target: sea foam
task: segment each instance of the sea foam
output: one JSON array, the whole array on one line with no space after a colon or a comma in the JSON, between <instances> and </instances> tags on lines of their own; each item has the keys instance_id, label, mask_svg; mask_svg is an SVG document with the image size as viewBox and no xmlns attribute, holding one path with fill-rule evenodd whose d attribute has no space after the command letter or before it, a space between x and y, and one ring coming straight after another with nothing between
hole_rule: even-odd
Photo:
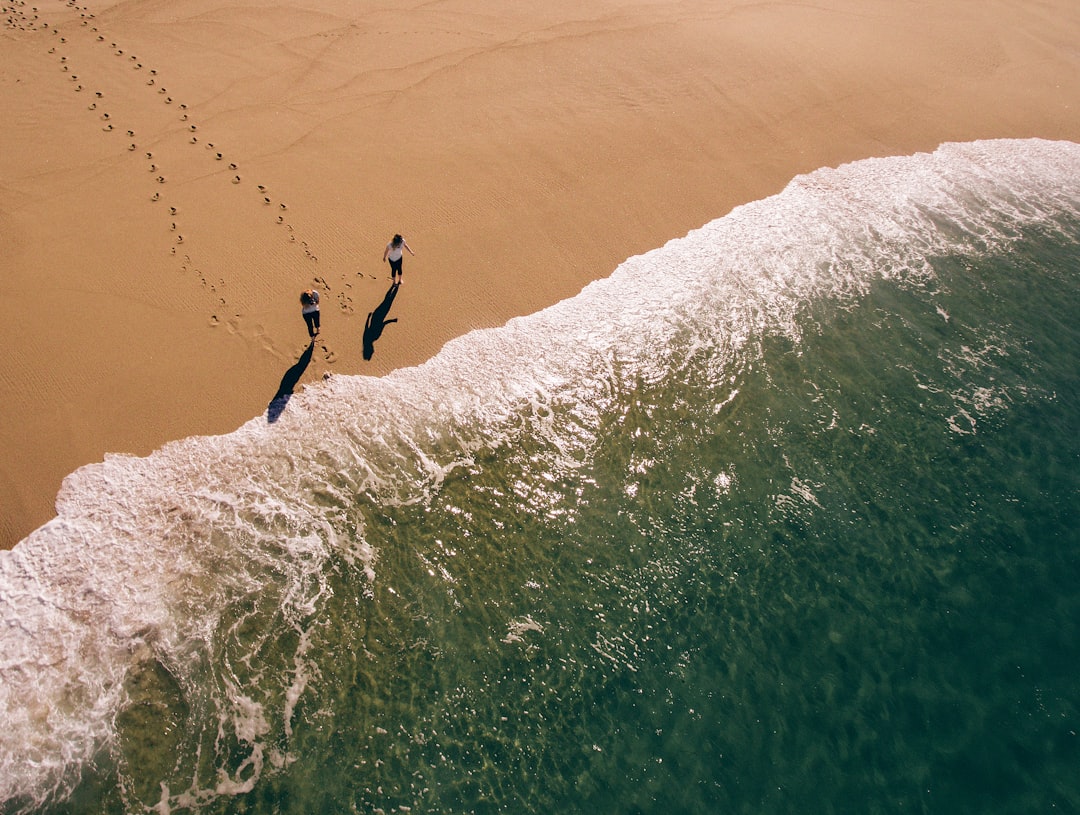
<instances>
[{"instance_id":1,"label":"sea foam","mask_svg":"<svg viewBox=\"0 0 1080 815\"><path fill-rule=\"evenodd\" d=\"M223 767L216 788L186 792L189 801L250 789L268 761L276 767L290 760L263 740L273 726L289 734L297 702L318 675L317 659L304 646L326 592L328 563L343 562L364 582L378 580L377 554L366 545L360 499L385 504L424 501L450 472L482 450L500 445L521 423L552 436L570 463L587 454L595 424L614 383L628 379L658 381L678 370L695 349L709 348L718 376L754 336L780 331L799 341L799 315L815 298L855 298L882 277L917 282L933 276L928 261L934 255L982 252L1005 245L1029 225L1080 212L1080 144L1025 140L946 144L931 154L866 160L797 177L777 196L751 203L649 253L629 259L577 296L535 314L451 341L433 360L380 378L337 375L294 396L275 423L259 416L227 436L173 441L147 457L110 456L67 477L57 500L57 517L0 557L0 796L15 811L68 795L83 768L103 755L116 762L116 720L131 697L128 680L135 667L153 660L191 700L209 696L207 708L247 755L238 767ZM200 686L214 641L242 626L229 615L248 599L272 607L281 626L297 635L288 669L268 681L277 692L224 681L216 694ZM573 430L551 426L554 404L571 407L578 420Z\"/></svg>"}]
</instances>

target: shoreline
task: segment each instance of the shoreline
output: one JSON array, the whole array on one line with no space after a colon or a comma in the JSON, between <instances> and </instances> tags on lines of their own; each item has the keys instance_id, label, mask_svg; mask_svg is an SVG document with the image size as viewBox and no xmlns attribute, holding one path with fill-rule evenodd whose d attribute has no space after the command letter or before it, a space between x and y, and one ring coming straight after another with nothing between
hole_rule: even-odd
<instances>
[{"instance_id":1,"label":"shoreline","mask_svg":"<svg viewBox=\"0 0 1080 815\"><path fill-rule=\"evenodd\" d=\"M0 547L9 548L48 519L63 476L112 452L145 455L172 439L226 433L262 414L308 344L297 295L312 284L322 292L323 333L297 387L330 373L378 375L431 358L450 339L569 298L623 261L781 189L796 175L864 158L931 151L943 142L1011 137L1080 140L1080 9L1055 1L1053 13L1010 4L988 11L971 1L927 11L845 1L814 9L693 3L677 7L554 6L509 17L490 0L469 0L435 9L391 13L328 0L316 11L189 2L162 9L123 4L42 7L37 20L21 5L0 33L0 104L10 114L0 137L0 288L9 311L0 394L5 407L0 474ZM364 359L364 320L384 302L390 282L381 252L396 231L413 246L390 316L396 318Z\"/></svg>"}]
</instances>

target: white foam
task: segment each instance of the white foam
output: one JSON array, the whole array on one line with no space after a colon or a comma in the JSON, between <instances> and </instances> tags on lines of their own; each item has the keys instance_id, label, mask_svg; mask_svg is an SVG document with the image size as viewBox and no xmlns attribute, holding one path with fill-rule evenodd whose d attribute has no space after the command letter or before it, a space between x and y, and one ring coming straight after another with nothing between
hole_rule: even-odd
<instances>
[{"instance_id":1,"label":"white foam","mask_svg":"<svg viewBox=\"0 0 1080 815\"><path fill-rule=\"evenodd\" d=\"M285 761L260 742L276 721L287 734L297 701L318 675L305 635L326 591L325 563L336 554L373 580L378 566L365 542L356 497L367 493L384 502L421 501L480 448L497 446L524 417L538 433L552 434L566 467L586 456L598 416L619 379L656 381L680 369L695 349L709 348L719 377L734 354L762 331L783 331L798 340L800 311L815 297L856 297L878 278L918 279L932 274L926 258L940 253L977 252L1009 240L1025 225L1080 210L1080 144L1026 140L945 145L932 154L862 161L796 178L780 195L747 205L655 251L626 260L609 278L590 284L580 295L498 329L478 331L453 341L428 363L381 378L336 376L295 396L274 425L259 417L226 437L181 439L144 458L113 456L68 476L58 499L58 516L0 559L0 802L64 796L80 767L114 739L113 722L125 699L124 676L150 652L191 692L184 655L209 647L228 607L273 585L285 624L300 632L300 648L280 682L284 703L270 710L251 688L234 687L219 703L221 719L251 751L242 768L221 768L218 793L248 789L263 769L263 755ZM555 404L570 405L578 426L555 430L549 418ZM210 791L167 792L158 810Z\"/></svg>"}]
</instances>

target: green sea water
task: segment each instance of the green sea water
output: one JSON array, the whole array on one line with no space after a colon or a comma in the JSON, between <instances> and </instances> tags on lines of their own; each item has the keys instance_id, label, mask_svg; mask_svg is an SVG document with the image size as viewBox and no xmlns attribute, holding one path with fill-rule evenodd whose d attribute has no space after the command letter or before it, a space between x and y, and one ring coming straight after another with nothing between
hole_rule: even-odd
<instances>
[{"instance_id":1,"label":"green sea water","mask_svg":"<svg viewBox=\"0 0 1080 815\"><path fill-rule=\"evenodd\" d=\"M976 261L936 258L933 290L882 282L856 302L821 302L801 318L803 340L761 335L723 382L708 375L708 360L688 355L684 370L659 382L625 381L603 412L599 444L586 461L551 469L561 455L526 425L502 446L453 473L429 499L409 506L364 508L380 578L368 588L344 561L330 566L328 597L305 649L318 667L298 702L290 736L277 731L282 765L244 793L213 798L203 811L228 813L392 812L975 813L1069 812L1080 808L1080 558L1077 509L1080 492L1080 347L1077 246L1033 234L1005 254ZM201 772L191 737L210 755L231 741L216 729L160 735L164 723L182 729L188 708L152 670L139 681L148 697L121 714L126 802L90 783L63 811L128 811L133 802L157 803L162 776L179 782ZM275 629L276 598L251 597L223 627L217 655L236 686L259 685L263 672L288 672L298 648L267 639L252 662L230 660L232 645ZM237 740L236 767L248 756Z\"/></svg>"},{"instance_id":2,"label":"green sea water","mask_svg":"<svg viewBox=\"0 0 1080 815\"><path fill-rule=\"evenodd\" d=\"M691 328L673 330L650 368L611 354L588 399L556 397L554 387L503 420L490 444L464 444L467 432L433 425L423 445L402 453L401 490L347 472L292 482L327 523L310 527L334 547L278 550L251 581L239 578L204 639L165 643L141 634L106 739L68 790L26 811L54 813L897 813L1080 812L1080 466L1080 221L1062 216L975 251L927 255L919 273L878 277L856 291L804 299L784 323L748 320L738 343L707 343ZM199 526L219 550L254 535L221 514ZM311 529L286 518L277 535L302 537ZM225 569L209 569L193 580L216 583Z\"/></svg>"}]
</instances>

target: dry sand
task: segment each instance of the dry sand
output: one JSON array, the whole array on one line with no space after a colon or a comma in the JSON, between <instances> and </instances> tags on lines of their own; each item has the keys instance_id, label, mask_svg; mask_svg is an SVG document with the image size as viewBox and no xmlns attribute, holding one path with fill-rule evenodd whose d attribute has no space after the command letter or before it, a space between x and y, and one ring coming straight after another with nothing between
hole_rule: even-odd
<instances>
[{"instance_id":1,"label":"dry sand","mask_svg":"<svg viewBox=\"0 0 1080 815\"><path fill-rule=\"evenodd\" d=\"M307 346L297 295L310 284L323 290L323 333L301 384L331 371L377 375L430 358L448 339L567 298L626 259L783 187L795 174L870 156L931 150L943 141L1035 136L1080 141L1080 9L1075 0L825 0L813 5L716 0L545 0L446 0L393 11L366 0L148 0L4 1L0 30L0 291L4 310L0 372L0 544L8 547L53 515L53 500L65 474L110 452L145 454L171 438L227 432L264 412L282 377ZM389 282L381 251L396 230L413 245L390 324L367 362L360 347L366 315L382 301Z\"/></svg>"}]
</instances>

